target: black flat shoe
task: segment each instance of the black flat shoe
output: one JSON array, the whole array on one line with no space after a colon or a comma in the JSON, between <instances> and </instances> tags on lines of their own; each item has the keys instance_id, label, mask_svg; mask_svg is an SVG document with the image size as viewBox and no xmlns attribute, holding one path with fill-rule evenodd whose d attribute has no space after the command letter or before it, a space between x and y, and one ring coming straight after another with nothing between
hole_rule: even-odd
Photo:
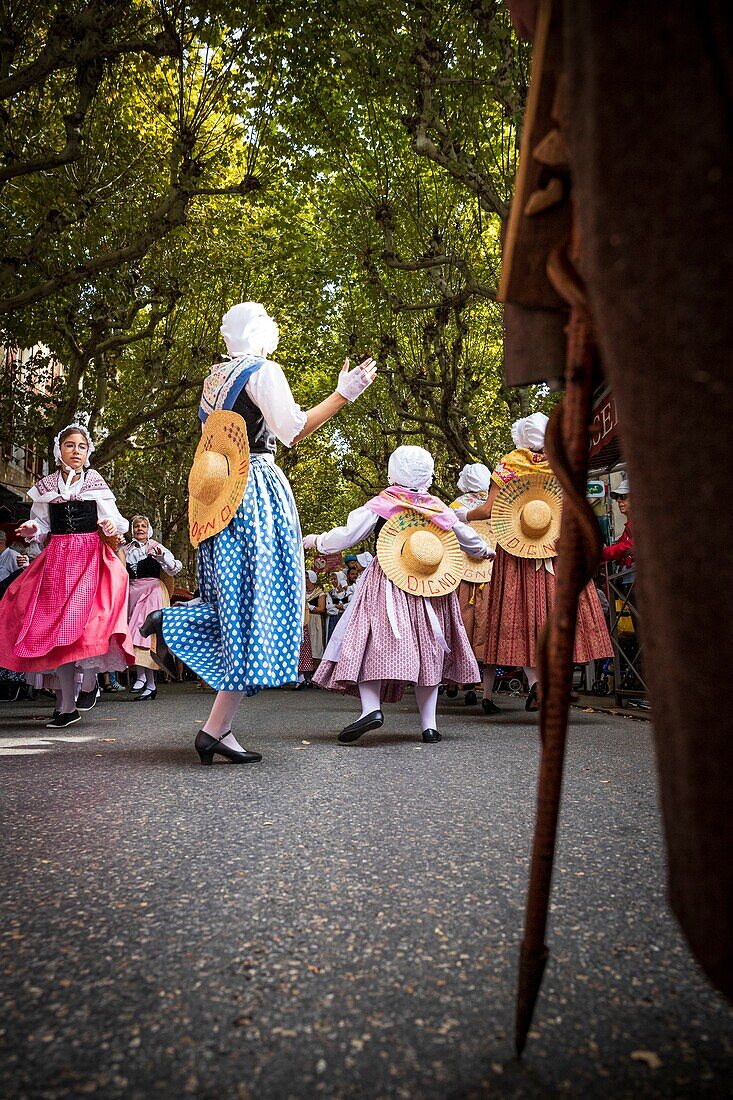
<instances>
[{"instance_id":1,"label":"black flat shoe","mask_svg":"<svg viewBox=\"0 0 733 1100\"><path fill-rule=\"evenodd\" d=\"M157 610L150 613L140 628L140 633L145 637L155 636L156 642L156 650L150 649L151 657L161 669L176 679L178 678L178 671L174 656L165 641L162 630L163 624L163 615L161 610Z\"/></svg>"},{"instance_id":2,"label":"black flat shoe","mask_svg":"<svg viewBox=\"0 0 733 1100\"><path fill-rule=\"evenodd\" d=\"M98 697L96 688L89 691L81 691L77 697L76 708L79 712L83 713L92 709L96 704Z\"/></svg>"},{"instance_id":3,"label":"black flat shoe","mask_svg":"<svg viewBox=\"0 0 733 1100\"><path fill-rule=\"evenodd\" d=\"M530 690L527 696L525 704L525 710L529 712L538 712L540 708L538 696L538 682L535 682Z\"/></svg>"},{"instance_id":4,"label":"black flat shoe","mask_svg":"<svg viewBox=\"0 0 733 1100\"><path fill-rule=\"evenodd\" d=\"M445 693L446 697L452 699L457 697L458 693L458 685L451 685L446 687Z\"/></svg>"},{"instance_id":5,"label":"black flat shoe","mask_svg":"<svg viewBox=\"0 0 733 1100\"><path fill-rule=\"evenodd\" d=\"M492 699L488 699L484 698L481 705L483 710L486 715L495 715L501 713L501 709L494 703Z\"/></svg>"},{"instance_id":6,"label":"black flat shoe","mask_svg":"<svg viewBox=\"0 0 733 1100\"><path fill-rule=\"evenodd\" d=\"M437 729L427 729L422 732L422 741L425 743L436 743L442 741L442 736Z\"/></svg>"},{"instance_id":7,"label":"black flat shoe","mask_svg":"<svg viewBox=\"0 0 733 1100\"><path fill-rule=\"evenodd\" d=\"M80 721L81 715L77 709L69 713L58 713L46 724L46 728L57 729L64 728Z\"/></svg>"},{"instance_id":8,"label":"black flat shoe","mask_svg":"<svg viewBox=\"0 0 733 1100\"><path fill-rule=\"evenodd\" d=\"M465 692L465 697L464 701L466 706L476 706L478 703L478 698L477 693L473 690L469 690Z\"/></svg>"},{"instance_id":9,"label":"black flat shoe","mask_svg":"<svg viewBox=\"0 0 733 1100\"><path fill-rule=\"evenodd\" d=\"M345 727L338 736L339 743L351 743L355 741L365 733L381 727L384 721L384 716L380 709L362 717L355 722Z\"/></svg>"},{"instance_id":10,"label":"black flat shoe","mask_svg":"<svg viewBox=\"0 0 733 1100\"><path fill-rule=\"evenodd\" d=\"M212 765L215 752L234 763L246 764L258 762L262 760L261 754L245 750L241 751L233 749L221 743L231 731L227 731L218 738L200 730L195 739L195 747L203 765Z\"/></svg>"}]
</instances>

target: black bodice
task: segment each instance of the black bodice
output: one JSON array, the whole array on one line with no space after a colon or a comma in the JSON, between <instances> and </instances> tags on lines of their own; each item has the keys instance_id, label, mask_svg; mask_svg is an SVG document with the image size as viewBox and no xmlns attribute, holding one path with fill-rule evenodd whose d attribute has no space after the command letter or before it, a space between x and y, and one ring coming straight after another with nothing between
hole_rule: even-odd
<instances>
[{"instance_id":1,"label":"black bodice","mask_svg":"<svg viewBox=\"0 0 733 1100\"><path fill-rule=\"evenodd\" d=\"M52 535L62 535L76 533L90 533L97 530L98 520L97 505L95 500L72 500L49 504L50 530Z\"/></svg>"},{"instance_id":2,"label":"black bodice","mask_svg":"<svg viewBox=\"0 0 733 1100\"><path fill-rule=\"evenodd\" d=\"M242 416L245 421L250 451L252 454L276 453L276 437L267 424L260 409L249 397L244 386L233 405L232 411Z\"/></svg>"},{"instance_id":3,"label":"black bodice","mask_svg":"<svg viewBox=\"0 0 733 1100\"><path fill-rule=\"evenodd\" d=\"M163 570L160 562L148 555L140 560L136 565L132 566L128 563L127 570L130 577L134 579L159 578Z\"/></svg>"}]
</instances>

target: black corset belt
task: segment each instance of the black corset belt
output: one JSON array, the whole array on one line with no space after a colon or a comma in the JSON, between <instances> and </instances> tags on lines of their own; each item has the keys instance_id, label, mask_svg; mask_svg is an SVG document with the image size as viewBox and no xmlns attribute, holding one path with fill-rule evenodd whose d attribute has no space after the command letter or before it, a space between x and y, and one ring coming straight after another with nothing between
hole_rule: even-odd
<instances>
[{"instance_id":1,"label":"black corset belt","mask_svg":"<svg viewBox=\"0 0 733 1100\"><path fill-rule=\"evenodd\" d=\"M96 501L70 500L62 503L51 503L49 506L51 534L91 533L97 530L98 520Z\"/></svg>"}]
</instances>

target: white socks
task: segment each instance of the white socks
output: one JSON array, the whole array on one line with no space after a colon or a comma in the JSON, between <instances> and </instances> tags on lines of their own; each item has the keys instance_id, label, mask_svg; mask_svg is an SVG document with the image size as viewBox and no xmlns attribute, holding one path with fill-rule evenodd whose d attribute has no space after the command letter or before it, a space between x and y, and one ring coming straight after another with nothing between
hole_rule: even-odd
<instances>
[{"instance_id":1,"label":"white socks","mask_svg":"<svg viewBox=\"0 0 733 1100\"><path fill-rule=\"evenodd\" d=\"M381 692L382 680L362 681L358 684L362 708L362 717L381 709Z\"/></svg>"},{"instance_id":2,"label":"white socks","mask_svg":"<svg viewBox=\"0 0 733 1100\"><path fill-rule=\"evenodd\" d=\"M239 751L245 751L231 732L231 727L234 716L244 694L242 691L219 691L216 696L208 719L202 730L213 737L219 738L225 731L229 731L222 739L222 744Z\"/></svg>"},{"instance_id":3,"label":"white socks","mask_svg":"<svg viewBox=\"0 0 733 1100\"><path fill-rule=\"evenodd\" d=\"M436 709L438 696L438 686L424 686L415 684L415 693L420 713L421 726L421 730L432 729L437 729Z\"/></svg>"}]
</instances>

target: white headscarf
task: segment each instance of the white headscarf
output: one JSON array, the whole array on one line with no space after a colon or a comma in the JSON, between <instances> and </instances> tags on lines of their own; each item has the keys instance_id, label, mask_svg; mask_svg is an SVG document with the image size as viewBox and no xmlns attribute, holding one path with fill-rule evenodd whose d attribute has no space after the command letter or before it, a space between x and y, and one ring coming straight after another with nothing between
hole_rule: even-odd
<instances>
[{"instance_id":1,"label":"white headscarf","mask_svg":"<svg viewBox=\"0 0 733 1100\"><path fill-rule=\"evenodd\" d=\"M87 457L83 467L87 469L90 465L90 456L94 452L95 448L89 432L86 427L75 422L73 422L61 430L54 438L53 454L57 465L62 466L62 461L60 447L61 436L70 431L77 431L87 439L88 447Z\"/></svg>"},{"instance_id":2,"label":"white headscarf","mask_svg":"<svg viewBox=\"0 0 733 1100\"><path fill-rule=\"evenodd\" d=\"M464 466L458 478L457 487L460 493L477 492L488 492L491 482L491 472L487 466L481 463L475 463Z\"/></svg>"},{"instance_id":3,"label":"white headscarf","mask_svg":"<svg viewBox=\"0 0 733 1100\"><path fill-rule=\"evenodd\" d=\"M132 519L130 523L130 530L133 531L133 538L134 536L134 527L137 520L144 520L147 525L147 540L152 539L153 535L153 529L148 518L140 514L136 514Z\"/></svg>"},{"instance_id":4,"label":"white headscarf","mask_svg":"<svg viewBox=\"0 0 733 1100\"><path fill-rule=\"evenodd\" d=\"M268 314L264 306L254 302L246 302L235 305L229 309L222 319L221 333L230 356L236 357L248 354L270 356L277 347L279 339L279 330L277 324Z\"/></svg>"},{"instance_id":5,"label":"white headscarf","mask_svg":"<svg viewBox=\"0 0 733 1100\"><path fill-rule=\"evenodd\" d=\"M373 555L368 552L364 552L357 555L357 561L362 568L362 569L366 569L373 560Z\"/></svg>"},{"instance_id":6,"label":"white headscarf","mask_svg":"<svg viewBox=\"0 0 733 1100\"><path fill-rule=\"evenodd\" d=\"M317 573L313 570L309 569L306 572L307 577L311 583L315 585L318 579Z\"/></svg>"},{"instance_id":7,"label":"white headscarf","mask_svg":"<svg viewBox=\"0 0 733 1100\"><path fill-rule=\"evenodd\" d=\"M543 413L536 413L518 420L512 425L511 433L516 448L528 449L537 452L543 451L546 428L550 419Z\"/></svg>"},{"instance_id":8,"label":"white headscarf","mask_svg":"<svg viewBox=\"0 0 733 1100\"><path fill-rule=\"evenodd\" d=\"M431 454L422 447L411 445L404 445L397 448L390 457L388 465L388 477L391 485L397 485L417 491L427 491L432 483L434 474L434 460Z\"/></svg>"}]
</instances>

